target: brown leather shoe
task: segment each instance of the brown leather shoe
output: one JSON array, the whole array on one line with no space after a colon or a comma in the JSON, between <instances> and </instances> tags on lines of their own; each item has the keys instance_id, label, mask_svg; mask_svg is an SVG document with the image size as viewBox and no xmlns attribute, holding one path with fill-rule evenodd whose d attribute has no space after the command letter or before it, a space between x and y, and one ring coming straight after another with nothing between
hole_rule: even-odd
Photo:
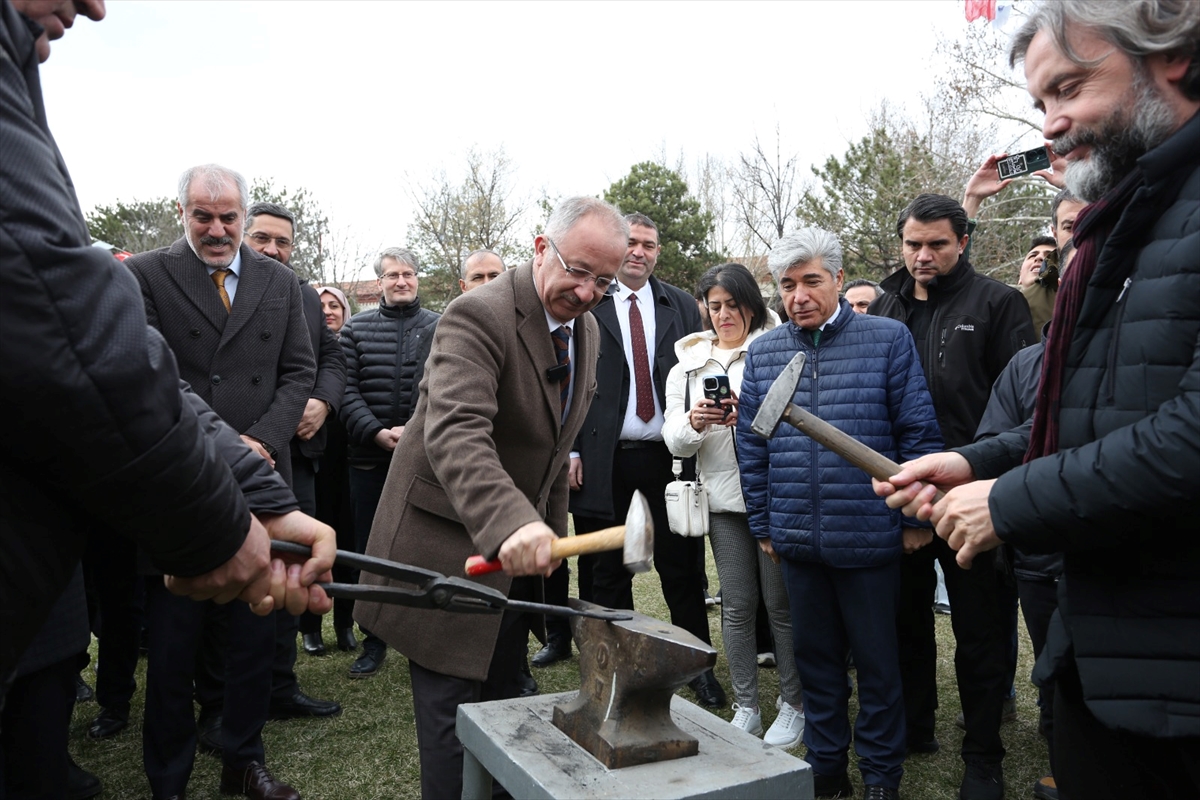
<instances>
[{"instance_id":1,"label":"brown leather shoe","mask_svg":"<svg viewBox=\"0 0 1200 800\"><path fill-rule=\"evenodd\" d=\"M274 778L264 765L252 761L247 767L239 768L223 767L221 775L220 788L222 794L231 795L241 795L259 800L300 800L301 796L293 787Z\"/></svg>"}]
</instances>

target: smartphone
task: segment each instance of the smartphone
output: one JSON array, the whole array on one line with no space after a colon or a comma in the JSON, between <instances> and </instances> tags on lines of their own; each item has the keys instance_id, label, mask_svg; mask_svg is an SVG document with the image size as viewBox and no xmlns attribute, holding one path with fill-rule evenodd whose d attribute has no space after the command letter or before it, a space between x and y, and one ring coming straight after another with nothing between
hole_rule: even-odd
<instances>
[{"instance_id":1,"label":"smartphone","mask_svg":"<svg viewBox=\"0 0 1200 800\"><path fill-rule=\"evenodd\" d=\"M1044 145L1024 152L1011 155L996 162L1000 181L1004 180L1033 172L1050 168L1050 159L1048 151Z\"/></svg>"},{"instance_id":2,"label":"smartphone","mask_svg":"<svg viewBox=\"0 0 1200 800\"><path fill-rule=\"evenodd\" d=\"M705 397L719 406L723 409L723 416L727 417L733 408L729 405L721 405L721 401L731 397L731 390L728 375L721 374L718 375L703 376L703 392Z\"/></svg>"}]
</instances>

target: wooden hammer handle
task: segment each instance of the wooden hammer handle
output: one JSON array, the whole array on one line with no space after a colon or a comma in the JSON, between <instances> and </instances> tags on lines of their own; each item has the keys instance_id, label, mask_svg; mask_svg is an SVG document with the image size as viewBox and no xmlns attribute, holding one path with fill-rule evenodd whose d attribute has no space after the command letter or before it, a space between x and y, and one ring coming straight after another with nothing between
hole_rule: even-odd
<instances>
[{"instance_id":1,"label":"wooden hammer handle","mask_svg":"<svg viewBox=\"0 0 1200 800\"><path fill-rule=\"evenodd\" d=\"M621 549L624 545L626 528L623 524L590 533L567 537L560 537L551 543L551 555L553 560L574 556ZM502 563L497 559L486 561L481 555L470 556L465 565L465 572L469 577L492 573L502 569Z\"/></svg>"},{"instance_id":2,"label":"wooden hammer handle","mask_svg":"<svg viewBox=\"0 0 1200 800\"><path fill-rule=\"evenodd\" d=\"M877 480L885 481L902 470L900 465L877 452L825 421L792 403L784 413L788 422L831 451L839 455ZM945 494L939 489L933 502L940 500Z\"/></svg>"}]
</instances>

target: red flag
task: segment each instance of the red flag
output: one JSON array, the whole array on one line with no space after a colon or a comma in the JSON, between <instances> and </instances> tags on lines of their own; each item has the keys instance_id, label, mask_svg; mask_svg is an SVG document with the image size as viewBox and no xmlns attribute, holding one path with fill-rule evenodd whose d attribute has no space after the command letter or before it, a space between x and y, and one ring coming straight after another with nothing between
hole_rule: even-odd
<instances>
[{"instance_id":1,"label":"red flag","mask_svg":"<svg viewBox=\"0 0 1200 800\"><path fill-rule=\"evenodd\" d=\"M972 22L980 18L985 18L989 21L993 21L996 17L996 0L966 0L965 7L966 18L968 22Z\"/></svg>"}]
</instances>

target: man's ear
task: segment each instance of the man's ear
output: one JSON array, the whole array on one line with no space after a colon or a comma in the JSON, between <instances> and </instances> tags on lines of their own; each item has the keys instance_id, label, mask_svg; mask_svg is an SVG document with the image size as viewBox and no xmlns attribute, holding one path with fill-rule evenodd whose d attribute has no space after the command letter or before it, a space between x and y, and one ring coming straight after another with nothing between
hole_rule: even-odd
<instances>
[{"instance_id":1,"label":"man's ear","mask_svg":"<svg viewBox=\"0 0 1200 800\"><path fill-rule=\"evenodd\" d=\"M965 252L967 245L969 241L969 235L964 235L959 242L959 255Z\"/></svg>"}]
</instances>

